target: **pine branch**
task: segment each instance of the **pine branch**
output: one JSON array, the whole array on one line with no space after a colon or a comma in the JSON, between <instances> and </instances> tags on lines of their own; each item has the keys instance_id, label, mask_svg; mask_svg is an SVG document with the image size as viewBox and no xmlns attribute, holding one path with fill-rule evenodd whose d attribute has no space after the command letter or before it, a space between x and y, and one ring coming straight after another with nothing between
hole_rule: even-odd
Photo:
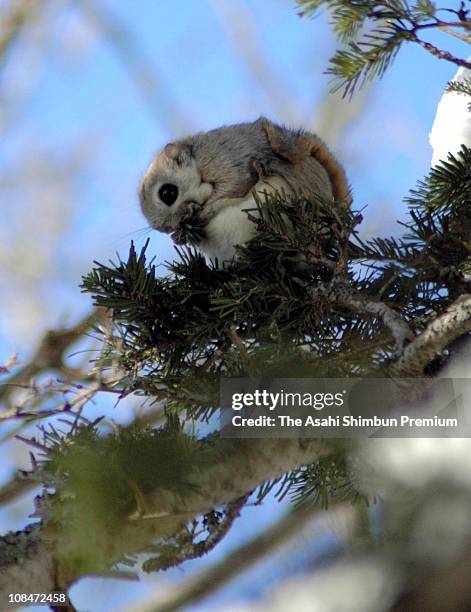
<instances>
[{"instance_id":1,"label":"pine branch","mask_svg":"<svg viewBox=\"0 0 471 612\"><path fill-rule=\"evenodd\" d=\"M342 89L344 96L352 96L357 86L362 87L366 81L382 77L394 60L405 37L404 33L384 28L376 30L371 34L365 36L364 40L357 42L350 42L347 50L338 51L331 60L331 65L326 73L333 75L336 83L333 88L333 92Z\"/></svg>"},{"instance_id":2,"label":"pine branch","mask_svg":"<svg viewBox=\"0 0 471 612\"><path fill-rule=\"evenodd\" d=\"M24 587L24 592L44 592L52 589L65 590L76 578L93 573L101 573L128 554L147 548L151 541L170 539L193 519L223 504L229 504L245 495L265 480L269 480L301 465L309 463L320 453L328 452L328 443L318 440L273 439L247 440L214 440L208 441L208 467L204 470L196 469L188 471L186 475L193 485L184 494L158 488L141 494L146 506L147 518L132 515L132 503L126 513L117 523L116 508L110 503L109 494L117 480L102 481L107 485L103 490L95 481L85 497L68 497L75 490L70 488L64 498L45 494L37 500L36 516L41 517L42 522L15 534L10 534L0 539L0 598L5 601L13 583L20 585L18 574L25 576L24 569L29 566L36 577L33 584L28 572L29 586ZM94 446L90 444L90 461L87 468L78 472L80 478L74 485L84 486L80 479L94 480ZM101 508L101 503L115 515L104 514L105 523L93 521L93 511ZM83 538L84 528L89 535L93 533L93 547ZM124 505L134 489L127 484ZM29 542L26 555L22 550L22 542ZM142 438L137 451L142 452ZM147 475L153 476L146 465ZM117 509L124 508L121 500ZM86 518L86 527L81 523ZM86 510L85 516L79 511Z\"/></svg>"},{"instance_id":3,"label":"pine branch","mask_svg":"<svg viewBox=\"0 0 471 612\"><path fill-rule=\"evenodd\" d=\"M394 60L403 43L414 42L438 59L443 59L461 67L471 68L471 63L421 38L422 32L435 29L469 42L469 32L471 28L470 11L463 6L458 10L448 9L453 16L452 20L445 20L440 17L440 10L431 0L420 0L413 2L402 0L356 0L352 2L345 0L298 0L298 4L302 7L301 15L315 15L323 5L330 11L334 31L338 38L347 48L336 52L332 59L328 72L335 77L333 90L342 89L344 95L351 96L357 87L374 78L381 78Z\"/></svg>"}]
</instances>

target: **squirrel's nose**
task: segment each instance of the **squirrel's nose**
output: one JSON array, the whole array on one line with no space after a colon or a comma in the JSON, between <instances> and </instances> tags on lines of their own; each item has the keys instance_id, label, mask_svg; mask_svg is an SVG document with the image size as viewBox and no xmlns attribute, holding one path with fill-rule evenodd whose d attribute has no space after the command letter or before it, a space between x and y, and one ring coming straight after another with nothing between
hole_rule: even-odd
<instances>
[{"instance_id":1,"label":"squirrel's nose","mask_svg":"<svg viewBox=\"0 0 471 612\"><path fill-rule=\"evenodd\" d=\"M175 229L169 226L162 226L157 228L155 228L159 231L168 234L172 233L174 230Z\"/></svg>"}]
</instances>

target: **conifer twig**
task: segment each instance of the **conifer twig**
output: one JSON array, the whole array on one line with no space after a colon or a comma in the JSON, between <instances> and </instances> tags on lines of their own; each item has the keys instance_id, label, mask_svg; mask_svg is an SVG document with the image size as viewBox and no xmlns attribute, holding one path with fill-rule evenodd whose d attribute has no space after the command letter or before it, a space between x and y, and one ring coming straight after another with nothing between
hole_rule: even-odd
<instances>
[{"instance_id":1,"label":"conifer twig","mask_svg":"<svg viewBox=\"0 0 471 612\"><path fill-rule=\"evenodd\" d=\"M208 528L209 534L207 538L201 541L195 543L192 541L188 543L184 543L172 553L170 560L163 564L158 557L156 561L158 570L163 571L171 567L177 566L186 561L197 559L209 553L227 534L231 528L234 522L240 515L242 509L250 496L250 492L236 500L227 504L224 510L224 516L219 523ZM154 568L154 559L144 562L144 569L151 572Z\"/></svg>"},{"instance_id":2,"label":"conifer twig","mask_svg":"<svg viewBox=\"0 0 471 612\"><path fill-rule=\"evenodd\" d=\"M245 345L243 341L238 334L235 326L231 326L228 332L228 335L232 342L239 352L245 364L245 365L249 365L250 359Z\"/></svg>"}]
</instances>

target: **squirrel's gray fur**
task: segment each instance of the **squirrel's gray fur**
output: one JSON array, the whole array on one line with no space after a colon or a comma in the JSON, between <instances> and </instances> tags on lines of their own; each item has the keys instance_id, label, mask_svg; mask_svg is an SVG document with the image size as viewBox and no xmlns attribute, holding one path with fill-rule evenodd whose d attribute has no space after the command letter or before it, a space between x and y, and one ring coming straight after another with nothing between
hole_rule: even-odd
<instances>
[{"instance_id":1,"label":"squirrel's gray fur","mask_svg":"<svg viewBox=\"0 0 471 612\"><path fill-rule=\"evenodd\" d=\"M201 132L175 143L179 147L189 150L196 161L204 181L216 184L216 197L242 197L254 186L260 177L254 167L258 163L265 176L281 176L297 191L306 194L316 192L333 195L337 191L336 196L343 198L347 196L348 189L343 171L324 143L316 136L304 130L278 126L263 117L254 122L220 127L206 132ZM329 165L337 168L338 174L333 185L332 175L323 163L328 154L329 158ZM314 153L321 148L324 154L321 160L317 159Z\"/></svg>"},{"instance_id":2,"label":"squirrel's gray fur","mask_svg":"<svg viewBox=\"0 0 471 612\"><path fill-rule=\"evenodd\" d=\"M271 189L281 189L307 197L313 194L348 204L350 200L349 188L342 168L323 141L313 134L303 130L295 130L280 126L262 117L254 122L237 124L199 133L167 145L153 160L143 180L141 190L141 207L153 228L168 232L176 228L181 220L197 209L209 225L222 210L226 210L224 223L244 223L247 229L236 234L228 228L220 228L201 248L208 254L234 252L234 243L221 250L216 244L208 244L220 240L237 240L236 245L246 241L253 233L253 224L247 225L247 214L240 212L247 208L253 207L253 191ZM159 189L168 184L177 188L178 197L170 206L162 202ZM228 215L227 210L231 207L237 207L240 216ZM216 225L207 228L209 235Z\"/></svg>"}]
</instances>

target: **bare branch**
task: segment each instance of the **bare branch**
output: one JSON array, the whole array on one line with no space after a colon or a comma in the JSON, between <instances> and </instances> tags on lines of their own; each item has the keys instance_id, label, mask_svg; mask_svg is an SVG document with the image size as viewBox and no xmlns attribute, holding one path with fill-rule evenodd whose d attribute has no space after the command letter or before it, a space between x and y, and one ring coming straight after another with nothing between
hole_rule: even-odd
<instances>
[{"instance_id":1,"label":"bare branch","mask_svg":"<svg viewBox=\"0 0 471 612\"><path fill-rule=\"evenodd\" d=\"M42 4L41 0L16 0L12 4L12 10L5 16L3 14L0 26L0 64L4 59L10 47L14 42L24 26L29 22L36 18L38 11Z\"/></svg>"},{"instance_id":2,"label":"bare branch","mask_svg":"<svg viewBox=\"0 0 471 612\"><path fill-rule=\"evenodd\" d=\"M171 556L171 561L161 564L157 558L157 567L154 568L154 560L146 561L144 567L146 571L151 571L155 569L162 571L187 561L202 557L210 552L227 534L231 528L235 520L239 517L241 509L243 508L251 493L249 493L234 501L228 504L224 510L224 516L220 522L213 526L207 527L209 534L207 538L199 542L180 543Z\"/></svg>"},{"instance_id":3,"label":"bare branch","mask_svg":"<svg viewBox=\"0 0 471 612\"><path fill-rule=\"evenodd\" d=\"M0 505L5 504L13 500L35 487L38 486L35 482L15 476L3 485L0 489Z\"/></svg>"},{"instance_id":4,"label":"bare branch","mask_svg":"<svg viewBox=\"0 0 471 612\"><path fill-rule=\"evenodd\" d=\"M367 103L368 99L372 94L375 88L373 82L367 82L361 90L357 91L356 95L350 100L345 99L340 92L336 92L332 93L326 92L321 102L317 103L315 108L307 121L307 126L313 126L315 132L319 134L329 146L340 151L340 145L342 137L354 120L359 118L367 109Z\"/></svg>"},{"instance_id":5,"label":"bare branch","mask_svg":"<svg viewBox=\"0 0 471 612\"><path fill-rule=\"evenodd\" d=\"M64 362L66 351L98 321L106 316L104 309L97 309L88 314L72 327L47 331L42 338L36 351L30 361L14 374L0 383L0 402L6 404L11 396L19 387L28 386L32 378L45 371L54 370L58 371L67 379L77 378L77 371L68 369Z\"/></svg>"},{"instance_id":6,"label":"bare branch","mask_svg":"<svg viewBox=\"0 0 471 612\"><path fill-rule=\"evenodd\" d=\"M292 538L316 518L327 511L309 506L288 513L277 522L251 540L236 549L219 562L191 577L185 582L172 589L162 598L130 608L127 612L170 612L201 601L228 582L247 570L262 558Z\"/></svg>"},{"instance_id":7,"label":"bare branch","mask_svg":"<svg viewBox=\"0 0 471 612\"><path fill-rule=\"evenodd\" d=\"M452 63L458 66L467 68L471 70L471 62L464 60L453 55L449 52L445 50L440 49L434 45L430 43L419 38L415 32L410 32L411 38L414 41L431 54L435 57L439 59L443 59Z\"/></svg>"},{"instance_id":8,"label":"bare branch","mask_svg":"<svg viewBox=\"0 0 471 612\"><path fill-rule=\"evenodd\" d=\"M389 329L395 341L397 354L402 353L404 345L407 341L412 340L414 336L408 325L401 315L384 303L370 299L353 292L343 285L337 285L333 284L330 288L317 287L311 290L311 294L314 299L318 297L329 300L333 304L346 308L356 313L373 315L381 319L386 327Z\"/></svg>"},{"instance_id":9,"label":"bare branch","mask_svg":"<svg viewBox=\"0 0 471 612\"><path fill-rule=\"evenodd\" d=\"M442 26L438 26L438 29L468 44L471 44L471 36L463 34L462 33L452 29L452 28L445 25L440 25Z\"/></svg>"},{"instance_id":10,"label":"bare branch","mask_svg":"<svg viewBox=\"0 0 471 612\"><path fill-rule=\"evenodd\" d=\"M456 562L447 567L438 569L434 568L431 572L423 573L411 589L403 592L391 609L391 612L414 612L421 609L430 612L455 612L459 610L469 610L471 605L471 588L469 577L471 570L471 552L468 548L463 556Z\"/></svg>"},{"instance_id":11,"label":"bare branch","mask_svg":"<svg viewBox=\"0 0 471 612\"><path fill-rule=\"evenodd\" d=\"M191 130L194 121L181 107L177 100L171 93L171 88L158 73L158 67L146 55L138 38L105 6L103 2L87 0L80 3L81 8L105 36L133 82L147 104L153 117L167 129L172 134L180 134L185 130Z\"/></svg>"},{"instance_id":12,"label":"bare branch","mask_svg":"<svg viewBox=\"0 0 471 612\"><path fill-rule=\"evenodd\" d=\"M11 532L0 538L0 596L2 603L2 607L7 607L8 595L12 590L12 584L15 588L15 592L25 593L54 591L56 587L54 564L48 545L44 539L42 527L38 524L33 524L16 533ZM10 604L12 608L17 608L19 604Z\"/></svg>"},{"instance_id":13,"label":"bare branch","mask_svg":"<svg viewBox=\"0 0 471 612\"><path fill-rule=\"evenodd\" d=\"M424 368L431 362L434 357L462 335L471 331L471 295L464 295L458 299L442 314L433 320L419 336L405 348L402 354L393 367L393 374L398 377L405 376L418 376L423 375Z\"/></svg>"},{"instance_id":14,"label":"bare branch","mask_svg":"<svg viewBox=\"0 0 471 612\"><path fill-rule=\"evenodd\" d=\"M289 94L290 87L280 72L276 73L264 56L264 52L259 43L260 37L255 28L256 21L250 13L249 9L243 1L234 2L234 0L211 0L211 5L245 67L261 89L279 117L287 121L296 119L296 110L292 102L293 96Z\"/></svg>"}]
</instances>

